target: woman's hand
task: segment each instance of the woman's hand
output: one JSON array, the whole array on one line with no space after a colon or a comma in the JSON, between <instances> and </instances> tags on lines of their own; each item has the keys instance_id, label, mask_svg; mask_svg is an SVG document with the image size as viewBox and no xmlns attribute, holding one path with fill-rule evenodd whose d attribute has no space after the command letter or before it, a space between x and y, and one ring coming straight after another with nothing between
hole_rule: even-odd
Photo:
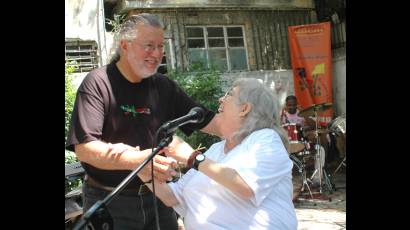
<instances>
[{"instance_id":1,"label":"woman's hand","mask_svg":"<svg viewBox=\"0 0 410 230\"><path fill-rule=\"evenodd\" d=\"M166 155L175 159L179 162L183 164L186 164L188 159L190 156L194 151L194 150L190 145L180 138L176 136L174 136L172 141L169 145L163 149L163 151Z\"/></svg>"}]
</instances>

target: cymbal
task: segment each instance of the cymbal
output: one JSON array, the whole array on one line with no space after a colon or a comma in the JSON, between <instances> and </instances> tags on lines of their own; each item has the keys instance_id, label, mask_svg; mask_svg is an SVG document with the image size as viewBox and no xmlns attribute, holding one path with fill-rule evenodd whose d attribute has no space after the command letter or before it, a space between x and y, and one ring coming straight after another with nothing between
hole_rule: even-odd
<instances>
[{"instance_id":1,"label":"cymbal","mask_svg":"<svg viewBox=\"0 0 410 230\"><path fill-rule=\"evenodd\" d=\"M302 117L314 116L315 115L315 111L323 111L328 109L332 107L332 103L322 103L320 104L315 104L307 108L300 111L298 115Z\"/></svg>"}]
</instances>

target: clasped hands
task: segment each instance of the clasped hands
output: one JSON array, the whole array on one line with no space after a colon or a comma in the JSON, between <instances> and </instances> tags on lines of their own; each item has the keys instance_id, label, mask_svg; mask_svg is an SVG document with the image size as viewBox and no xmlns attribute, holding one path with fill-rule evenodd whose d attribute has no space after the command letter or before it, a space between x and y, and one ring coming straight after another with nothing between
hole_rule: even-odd
<instances>
[{"instance_id":1,"label":"clasped hands","mask_svg":"<svg viewBox=\"0 0 410 230\"><path fill-rule=\"evenodd\" d=\"M166 147L161 150L159 154L163 153L167 156L157 155L154 158L154 177L158 182L163 183L172 180L172 177L176 175L177 173L175 169L180 165L186 165L187 161L191 154L194 150L191 146L180 138L174 135L173 141ZM144 181L149 181L151 178L150 170L147 178L145 172L140 178Z\"/></svg>"},{"instance_id":2,"label":"clasped hands","mask_svg":"<svg viewBox=\"0 0 410 230\"><path fill-rule=\"evenodd\" d=\"M178 149L173 146L168 146L163 149L153 158L154 162L154 174L155 180L160 183L164 183L168 181L171 181L173 177L177 175L176 168L180 165L185 165L192 151L186 152L181 152L181 149ZM141 175L139 174L140 178L145 182L150 181L151 179L151 163L148 163L143 169ZM162 155L159 154L166 154Z\"/></svg>"},{"instance_id":3,"label":"clasped hands","mask_svg":"<svg viewBox=\"0 0 410 230\"><path fill-rule=\"evenodd\" d=\"M172 142L168 146L164 148L153 158L154 164L154 180L160 183L164 183L168 181L171 181L173 177L177 175L176 169L180 164L185 165L189 157L194 150L191 146L175 135ZM147 157L151 154L152 150L150 149L140 150L139 146L133 147L121 143L113 144L109 144L109 152L117 152L134 151L139 153L137 154L132 154L135 158L139 158L138 162L140 163ZM148 162L138 174L138 175L144 183L152 180L151 172L151 162ZM133 164L132 169L138 166Z\"/></svg>"}]
</instances>

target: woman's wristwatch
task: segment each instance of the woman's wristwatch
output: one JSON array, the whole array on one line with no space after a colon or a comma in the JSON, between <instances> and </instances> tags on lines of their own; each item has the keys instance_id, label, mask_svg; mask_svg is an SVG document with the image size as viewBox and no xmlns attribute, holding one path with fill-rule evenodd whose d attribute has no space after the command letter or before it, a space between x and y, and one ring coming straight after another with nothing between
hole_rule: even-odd
<instances>
[{"instance_id":1,"label":"woman's wristwatch","mask_svg":"<svg viewBox=\"0 0 410 230\"><path fill-rule=\"evenodd\" d=\"M194 151L190 156L187 162L187 168L195 168L193 169L198 170L199 164L205 160L205 155L201 154L203 153L199 151Z\"/></svg>"}]
</instances>

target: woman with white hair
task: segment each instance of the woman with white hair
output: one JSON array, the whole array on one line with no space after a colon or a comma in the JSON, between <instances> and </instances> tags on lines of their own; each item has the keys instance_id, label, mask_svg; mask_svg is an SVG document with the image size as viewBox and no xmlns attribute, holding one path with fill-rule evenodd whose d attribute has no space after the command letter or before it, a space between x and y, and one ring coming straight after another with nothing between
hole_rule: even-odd
<instances>
[{"instance_id":1,"label":"woman with white hair","mask_svg":"<svg viewBox=\"0 0 410 230\"><path fill-rule=\"evenodd\" d=\"M233 83L233 87L219 100L220 104L216 117L223 140L214 144L203 154L187 146L190 151L175 150L172 146L165 149L167 155L187 164L191 169L176 182L172 183L155 183L156 194L166 205L174 208L184 219L184 223L187 230L237 229L297 229L297 221L292 199L293 188L292 181L292 162L285 147L287 138L280 127L278 104L271 90L255 79L238 79ZM140 178L145 182L151 178ZM148 184L148 188L152 189L152 184Z\"/></svg>"}]
</instances>

